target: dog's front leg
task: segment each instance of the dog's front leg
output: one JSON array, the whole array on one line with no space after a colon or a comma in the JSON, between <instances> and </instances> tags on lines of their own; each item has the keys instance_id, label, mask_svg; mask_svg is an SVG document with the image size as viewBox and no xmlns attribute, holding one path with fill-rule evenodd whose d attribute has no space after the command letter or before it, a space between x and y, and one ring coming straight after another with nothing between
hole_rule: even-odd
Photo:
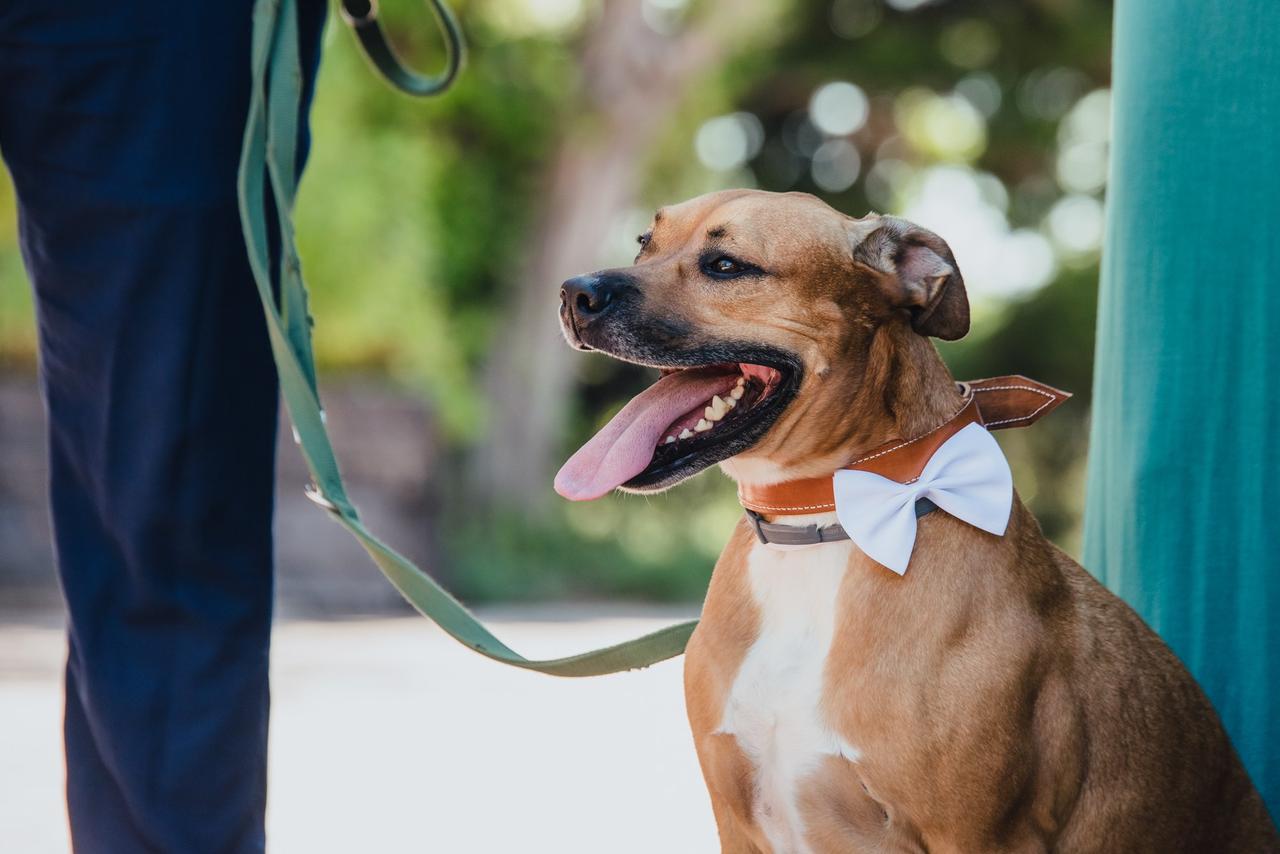
<instances>
[{"instance_id":1,"label":"dog's front leg","mask_svg":"<svg viewBox=\"0 0 1280 854\"><path fill-rule=\"evenodd\" d=\"M713 792L711 800L721 847L721 854L773 854L768 846L763 847L751 838L749 827L721 800Z\"/></svg>"},{"instance_id":2,"label":"dog's front leg","mask_svg":"<svg viewBox=\"0 0 1280 854\"><path fill-rule=\"evenodd\" d=\"M749 762L738 747L733 736L722 734L708 734L695 740L699 760L708 789L719 836L722 854L774 854L753 818L754 784L754 772Z\"/></svg>"},{"instance_id":3,"label":"dog's front leg","mask_svg":"<svg viewBox=\"0 0 1280 854\"><path fill-rule=\"evenodd\" d=\"M699 726L702 709L692 703L689 708L696 752L711 802L721 845L722 854L774 854L753 819L755 795L755 769L732 735L714 732L709 726Z\"/></svg>"},{"instance_id":4,"label":"dog's front leg","mask_svg":"<svg viewBox=\"0 0 1280 854\"><path fill-rule=\"evenodd\" d=\"M753 820L753 806L755 798L755 768L740 748L734 736L715 731L723 714L723 692L708 689L723 682L717 676L705 647L710 624L704 607L704 619L691 640L685 656L685 681L686 707L696 752L711 801L723 854L774 854Z\"/></svg>"}]
</instances>

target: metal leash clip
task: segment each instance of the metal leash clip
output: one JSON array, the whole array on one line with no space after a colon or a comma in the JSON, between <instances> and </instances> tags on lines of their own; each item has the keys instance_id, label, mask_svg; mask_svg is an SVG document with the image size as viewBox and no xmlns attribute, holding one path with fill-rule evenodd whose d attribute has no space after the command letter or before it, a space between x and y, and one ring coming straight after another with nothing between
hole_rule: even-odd
<instances>
[{"instance_id":1,"label":"metal leash clip","mask_svg":"<svg viewBox=\"0 0 1280 854\"><path fill-rule=\"evenodd\" d=\"M304 486L303 490L305 497L318 506L336 516L340 514L339 508L325 496L318 486L312 481Z\"/></svg>"}]
</instances>

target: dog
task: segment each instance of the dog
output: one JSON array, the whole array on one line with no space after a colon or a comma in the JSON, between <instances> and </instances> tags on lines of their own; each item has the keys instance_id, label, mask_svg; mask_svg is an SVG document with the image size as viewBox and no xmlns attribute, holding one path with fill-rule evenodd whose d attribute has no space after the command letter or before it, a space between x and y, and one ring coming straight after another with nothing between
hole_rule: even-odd
<instances>
[{"instance_id":1,"label":"dog","mask_svg":"<svg viewBox=\"0 0 1280 854\"><path fill-rule=\"evenodd\" d=\"M709 194L657 211L632 266L575 277L561 287L560 320L570 345L661 370L661 377L578 451L557 475L556 490L569 499L590 500L617 489L640 494L665 489L716 463L736 482L747 510L718 561L685 661L687 712L724 852L819 854L826 852L1280 852L1280 837L1205 695L1171 651L1135 613L1047 539L1010 487L979 526L946 512L942 487L911 506L922 472L945 448L960 464L974 454L999 496L1002 460L982 426L1036 418L1035 400L1054 405L1064 396L1034 382L956 385L929 338L957 339L969 330L969 309L963 281L947 243L923 228L890 216L847 217L807 194L739 190ZM873 500L841 506L840 489L874 490L879 484L901 504L884 514ZM864 531L866 550L851 532L871 517L886 519L892 536Z\"/></svg>"}]
</instances>

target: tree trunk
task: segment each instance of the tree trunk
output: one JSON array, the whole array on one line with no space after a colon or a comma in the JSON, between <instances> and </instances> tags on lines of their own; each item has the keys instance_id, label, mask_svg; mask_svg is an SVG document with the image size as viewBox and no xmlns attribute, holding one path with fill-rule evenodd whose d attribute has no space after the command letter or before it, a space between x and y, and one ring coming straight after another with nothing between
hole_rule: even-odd
<instances>
[{"instance_id":1,"label":"tree trunk","mask_svg":"<svg viewBox=\"0 0 1280 854\"><path fill-rule=\"evenodd\" d=\"M487 378L488 427L472 458L469 475L472 498L490 509L508 507L535 514L548 505L559 440L575 383L575 369L581 356L565 344L558 325L559 286L563 279L598 268L603 244L616 221L633 203L645 156L691 80L719 60L722 48L741 32L743 14L731 15L732 0L710 2L700 22L675 35L658 33L641 17L642 0L609 0L585 41L582 59L583 107L551 161L545 196L525 256L527 260L512 291L508 312L500 322Z\"/></svg>"}]
</instances>

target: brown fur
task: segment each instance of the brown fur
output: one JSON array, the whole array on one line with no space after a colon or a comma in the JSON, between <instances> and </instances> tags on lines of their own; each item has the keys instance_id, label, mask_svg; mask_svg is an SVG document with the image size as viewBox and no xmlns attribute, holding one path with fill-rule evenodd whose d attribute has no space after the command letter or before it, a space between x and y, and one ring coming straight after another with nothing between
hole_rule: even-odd
<instances>
[{"instance_id":1,"label":"brown fur","mask_svg":"<svg viewBox=\"0 0 1280 854\"><path fill-rule=\"evenodd\" d=\"M838 731L855 734L862 756L855 764L832 756L807 778L799 795L809 844L819 852L1280 852L1276 831L1204 694L1171 652L1134 612L1043 537L1036 521L1017 499L1006 536L993 537L938 511L921 520L911 568L899 578L854 549L839 592L836 633L826 666L823 695L826 717ZM663 210L630 274L643 284L645 311L689 327L708 340L755 340L798 354L807 370L795 401L756 446L721 464L736 479L765 483L824 474L889 438L915 435L947 418L958 402L952 379L929 341L912 329L912 310L922 304L901 287L890 251L856 253L864 239L903 237L899 220L846 218L811 196L735 191L706 196ZM741 523L717 563L700 624L687 650L686 686L689 717L725 852L769 852L769 846L753 815L754 769L731 735L714 734L735 676L761 620L744 573L754 535ZM709 241L762 268L767 275L722 283L698 274L698 257ZM952 260L937 237L918 229L909 236ZM952 293L944 311L954 326L958 302Z\"/></svg>"}]
</instances>

